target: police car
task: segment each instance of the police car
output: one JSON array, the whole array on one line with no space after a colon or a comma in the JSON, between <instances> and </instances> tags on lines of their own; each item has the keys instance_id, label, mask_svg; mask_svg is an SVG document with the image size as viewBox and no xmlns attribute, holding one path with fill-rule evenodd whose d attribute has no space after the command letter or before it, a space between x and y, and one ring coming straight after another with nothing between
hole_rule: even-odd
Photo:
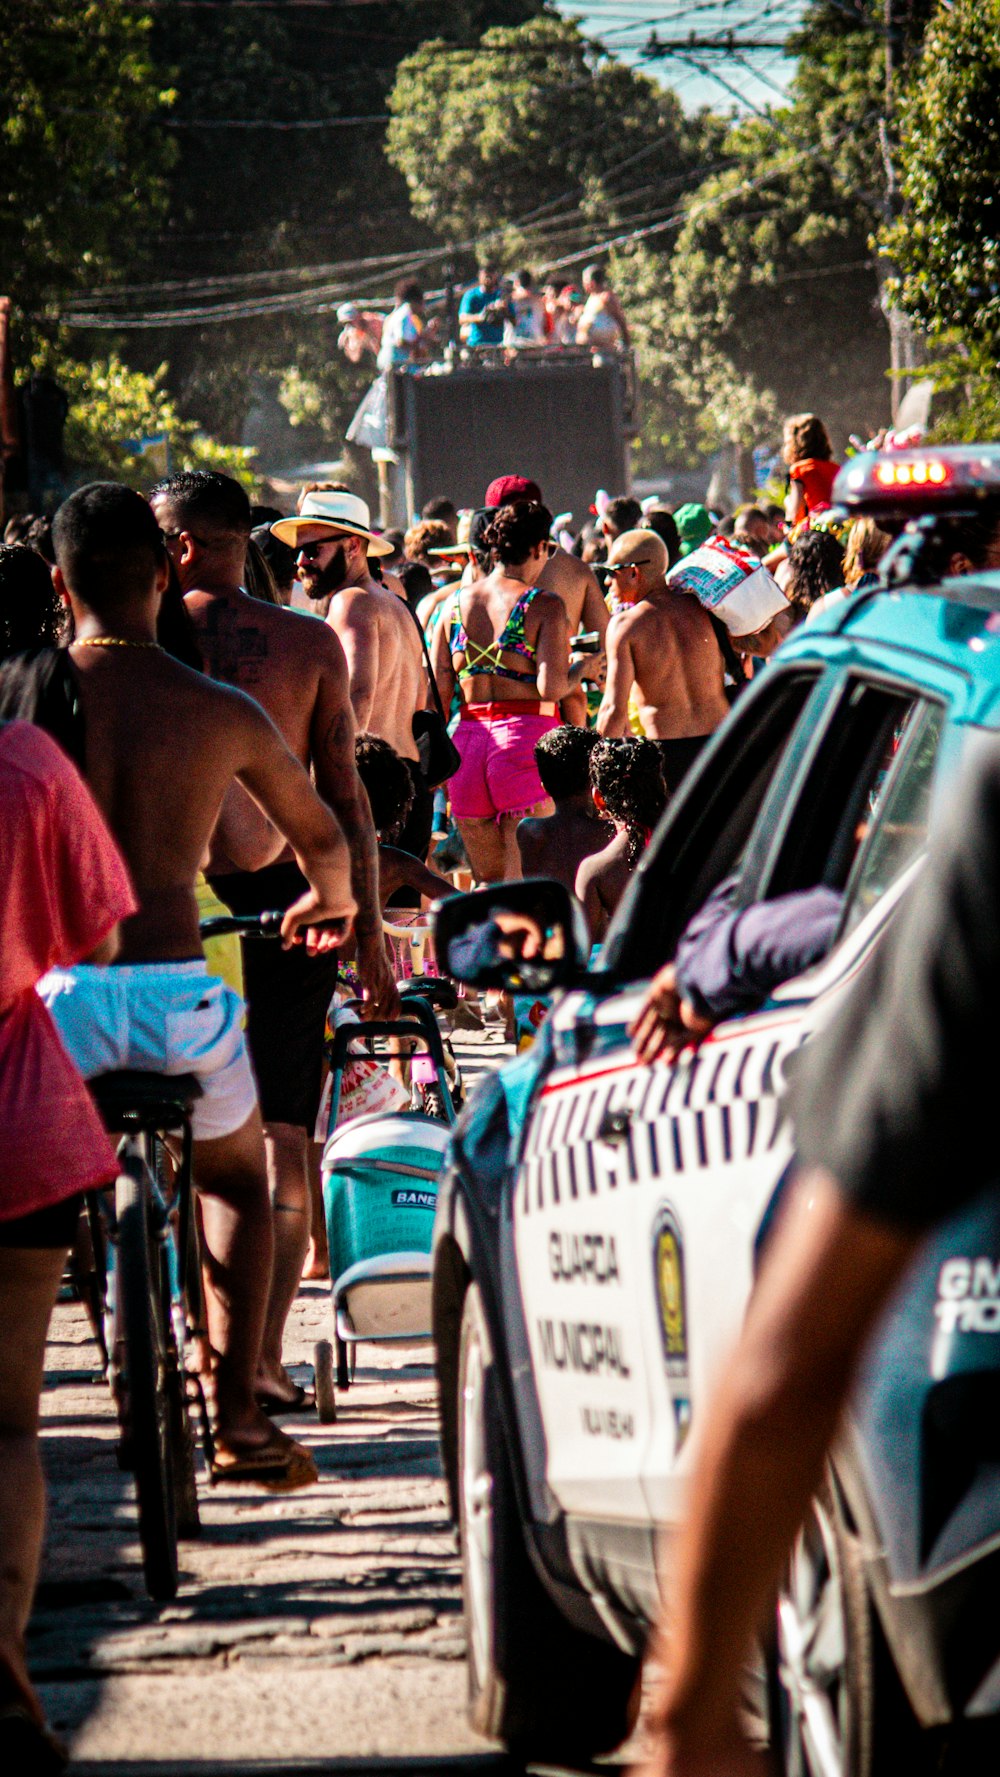
<instances>
[{"instance_id":1,"label":"police car","mask_svg":"<svg viewBox=\"0 0 1000 1777\"><path fill-rule=\"evenodd\" d=\"M954 547L956 518L1000 517L1000 447L855 457L840 475L835 498L899 531L889 585L856 594L797 631L737 703L667 811L591 970L574 901L555 883L503 884L438 905L438 955L499 907L529 915L547 935L544 959L474 968L465 978L559 991L534 1048L481 1085L458 1127L439 1197L434 1239L434 1313L444 1465L461 1540L472 1724L522 1753L566 1759L603 1753L623 1740L634 1718L643 1641L658 1610L657 1538L679 1524L698 1417L747 1306L759 1232L793 1155L780 1098L800 1048L865 967L920 865L929 825L975 737L1000 728L1000 572L938 578ZM872 1637L861 1634L859 1611L891 1616L884 1519L899 1511L860 1463L808 1529L781 1602L773 1672L773 1727L789 1771L860 1772L861 1719L876 1681ZM741 905L824 884L844 894L838 939L821 965L780 987L760 1011L722 1024L672 1065L637 1066L626 1035L647 983L713 889L735 871ZM895 1673L926 1722L927 1644L914 1629L913 1597L937 1583L921 1569L911 1587L907 1635L892 1636ZM844 1554L864 1523L871 1572ZM973 1268L943 1278L947 1299L959 1303ZM982 1229L976 1237L1000 1281L1000 1249ZM932 1720L962 1706L945 1694ZM946 1635L933 1656L947 1665Z\"/></svg>"}]
</instances>

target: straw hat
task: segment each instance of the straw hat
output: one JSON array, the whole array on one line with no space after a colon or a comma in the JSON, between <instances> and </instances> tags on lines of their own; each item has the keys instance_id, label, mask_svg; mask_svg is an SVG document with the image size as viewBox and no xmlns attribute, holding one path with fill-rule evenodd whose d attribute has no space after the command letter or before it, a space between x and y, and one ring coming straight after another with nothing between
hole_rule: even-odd
<instances>
[{"instance_id":1,"label":"straw hat","mask_svg":"<svg viewBox=\"0 0 1000 1777\"><path fill-rule=\"evenodd\" d=\"M272 534L293 548L299 548L302 533L306 531L319 532L325 529L331 537L339 535L361 537L367 541L369 555L381 557L394 554L394 544L372 533L368 505L361 497L341 491L313 491L306 496L299 514L276 521L271 527Z\"/></svg>"}]
</instances>

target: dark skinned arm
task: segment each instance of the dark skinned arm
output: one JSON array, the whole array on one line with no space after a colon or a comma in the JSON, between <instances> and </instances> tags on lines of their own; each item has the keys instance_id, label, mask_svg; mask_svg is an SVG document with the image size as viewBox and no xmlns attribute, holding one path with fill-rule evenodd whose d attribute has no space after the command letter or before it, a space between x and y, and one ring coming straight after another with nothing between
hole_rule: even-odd
<instances>
[{"instance_id":1,"label":"dark skinned arm","mask_svg":"<svg viewBox=\"0 0 1000 1777\"><path fill-rule=\"evenodd\" d=\"M379 863L380 891L383 907L390 896L400 888L407 887L430 899L436 899L456 892L450 880L434 872L412 854L392 846L380 845L378 849Z\"/></svg>"},{"instance_id":2,"label":"dark skinned arm","mask_svg":"<svg viewBox=\"0 0 1000 1777\"><path fill-rule=\"evenodd\" d=\"M355 921L358 963L367 1014L374 1018L392 1018L399 1014L399 998L383 942L379 889L377 844L370 806L356 769L354 716L350 700L346 660L340 643L330 628L325 628L319 681L310 732L310 757L319 794L333 810L341 826L350 851L352 888L358 909Z\"/></svg>"},{"instance_id":3,"label":"dark skinned arm","mask_svg":"<svg viewBox=\"0 0 1000 1777\"><path fill-rule=\"evenodd\" d=\"M337 947L349 933L356 909L350 881L350 860L343 831L328 806L317 793L306 770L289 749L281 734L260 706L240 692L229 691L232 702L229 724L234 744L234 765L238 778L293 849L298 864L310 887L285 913L281 931L286 947L296 940L300 927L325 921L339 921L340 931L326 934L318 948Z\"/></svg>"},{"instance_id":4,"label":"dark skinned arm","mask_svg":"<svg viewBox=\"0 0 1000 1777\"><path fill-rule=\"evenodd\" d=\"M817 1170L800 1178L775 1232L739 1343L706 1418L690 1488L690 1513L671 1564L672 1609L657 1638L669 1673L653 1711L654 1752L642 1768L642 1777L763 1777L766 1766L747 1746L740 1727L740 1678L793 1540L819 1482L863 1349L879 1313L915 1251L920 1236L856 1212L828 1174Z\"/></svg>"}]
</instances>

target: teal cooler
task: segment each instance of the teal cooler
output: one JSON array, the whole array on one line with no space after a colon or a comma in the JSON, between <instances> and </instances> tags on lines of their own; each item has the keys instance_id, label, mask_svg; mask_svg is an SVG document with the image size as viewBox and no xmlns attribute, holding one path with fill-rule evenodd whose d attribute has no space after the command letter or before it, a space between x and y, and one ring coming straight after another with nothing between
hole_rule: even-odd
<instances>
[{"instance_id":1,"label":"teal cooler","mask_svg":"<svg viewBox=\"0 0 1000 1777\"><path fill-rule=\"evenodd\" d=\"M335 1130L326 1143L322 1165L323 1200L330 1255L330 1272L338 1347L364 1340L411 1340L431 1337L430 1251L438 1185L450 1132L447 1125L410 1111L359 1117Z\"/></svg>"}]
</instances>

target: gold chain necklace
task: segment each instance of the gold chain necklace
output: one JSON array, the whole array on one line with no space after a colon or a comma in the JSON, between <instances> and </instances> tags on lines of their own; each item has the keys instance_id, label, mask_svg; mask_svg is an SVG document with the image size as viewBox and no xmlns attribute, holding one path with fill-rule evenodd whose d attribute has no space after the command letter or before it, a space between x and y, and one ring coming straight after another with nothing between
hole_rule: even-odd
<instances>
[{"instance_id":1,"label":"gold chain necklace","mask_svg":"<svg viewBox=\"0 0 1000 1777\"><path fill-rule=\"evenodd\" d=\"M160 644L156 641L140 639L130 639L107 635L77 639L70 645L78 647L116 647L163 650Z\"/></svg>"}]
</instances>

